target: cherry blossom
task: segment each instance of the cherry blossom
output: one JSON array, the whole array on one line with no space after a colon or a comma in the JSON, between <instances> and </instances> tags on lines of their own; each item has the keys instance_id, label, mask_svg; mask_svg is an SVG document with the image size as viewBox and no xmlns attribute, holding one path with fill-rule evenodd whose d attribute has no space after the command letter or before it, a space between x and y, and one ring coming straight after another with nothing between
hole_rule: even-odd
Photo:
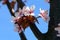
<instances>
[{"instance_id":1,"label":"cherry blossom","mask_svg":"<svg viewBox=\"0 0 60 40\"><path fill-rule=\"evenodd\" d=\"M48 22L50 19L48 15L48 10L42 10L40 7L39 11L40 9L40 14L39 15L44 21Z\"/></svg>"}]
</instances>

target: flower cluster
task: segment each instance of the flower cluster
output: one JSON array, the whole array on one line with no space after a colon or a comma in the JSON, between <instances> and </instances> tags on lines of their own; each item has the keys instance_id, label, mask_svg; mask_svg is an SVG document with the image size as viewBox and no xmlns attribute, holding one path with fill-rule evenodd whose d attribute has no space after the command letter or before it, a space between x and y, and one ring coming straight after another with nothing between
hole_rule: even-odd
<instances>
[{"instance_id":1,"label":"flower cluster","mask_svg":"<svg viewBox=\"0 0 60 40\"><path fill-rule=\"evenodd\" d=\"M23 9L19 8L19 11L15 13L16 18L15 16L13 19L13 21L14 23L18 21L19 19L20 18L24 16L30 16L28 15L34 16L34 12L35 6L33 4L30 8L26 6L23 7ZM20 34L22 30L23 31L22 28L23 30L23 27L18 25L17 23L16 25L16 29ZM15 12L13 8L12 10L14 12Z\"/></svg>"},{"instance_id":2,"label":"flower cluster","mask_svg":"<svg viewBox=\"0 0 60 40\"><path fill-rule=\"evenodd\" d=\"M24 5L23 9L19 8L19 11L15 13L16 18L15 16L14 21L15 22L19 20L19 18L20 18L24 16L31 16L29 15L34 16L34 14L35 6L33 4L31 7L25 6ZM50 18L49 18L48 14L48 10L42 10L40 7L39 11L40 9L40 12L38 16L42 18L43 20L47 22L47 20L48 22ZM14 12L15 12L13 9L11 10ZM19 32L19 29L18 30ZM21 31L21 30L20 29L20 31Z\"/></svg>"}]
</instances>

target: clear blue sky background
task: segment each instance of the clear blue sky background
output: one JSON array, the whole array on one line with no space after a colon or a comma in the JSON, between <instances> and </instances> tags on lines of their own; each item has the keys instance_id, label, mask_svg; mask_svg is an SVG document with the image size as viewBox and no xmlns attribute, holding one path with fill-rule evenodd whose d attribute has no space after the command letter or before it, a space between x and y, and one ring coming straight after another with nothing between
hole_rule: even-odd
<instances>
[{"instance_id":1,"label":"clear blue sky background","mask_svg":"<svg viewBox=\"0 0 60 40\"><path fill-rule=\"evenodd\" d=\"M1 5L0 10L0 40L20 40L20 38L17 32L14 31L14 23L11 22L11 16L9 11L6 5L2 5L0 2L0 7ZM49 10L49 3L48 3L43 0L27 0L26 5L31 6L31 5L35 5L36 6L35 13L36 17L39 13L39 8L40 8L44 9ZM45 21L41 18L38 19L39 23L38 25L36 22L36 24L38 28L42 33L46 33L48 30L48 23L44 22ZM32 32L29 27L27 28L26 28L25 32L24 32L27 38L27 40L37 40L37 39Z\"/></svg>"}]
</instances>

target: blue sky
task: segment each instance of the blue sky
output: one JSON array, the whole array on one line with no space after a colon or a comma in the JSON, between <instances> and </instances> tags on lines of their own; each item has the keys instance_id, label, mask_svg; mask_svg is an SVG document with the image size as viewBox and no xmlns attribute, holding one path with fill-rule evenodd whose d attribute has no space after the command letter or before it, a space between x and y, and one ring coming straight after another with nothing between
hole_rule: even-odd
<instances>
[{"instance_id":1,"label":"blue sky","mask_svg":"<svg viewBox=\"0 0 60 40\"><path fill-rule=\"evenodd\" d=\"M6 5L2 5L0 2L0 7L1 5L0 10L0 40L20 40L20 38L17 32L14 31L14 23L11 22L11 18L12 19L9 11ZM49 3L48 3L43 0L27 0L26 5L28 6L35 5L36 7L34 12L36 16L39 14L39 8L46 9L44 10L49 10ZM48 30L48 23L44 22L45 21L41 18L38 19L39 23L38 25L36 22L36 24L38 28L42 33L46 33ZM32 32L29 27L27 28L26 28L25 32L24 32L27 38L27 40L37 40L37 39Z\"/></svg>"}]
</instances>

